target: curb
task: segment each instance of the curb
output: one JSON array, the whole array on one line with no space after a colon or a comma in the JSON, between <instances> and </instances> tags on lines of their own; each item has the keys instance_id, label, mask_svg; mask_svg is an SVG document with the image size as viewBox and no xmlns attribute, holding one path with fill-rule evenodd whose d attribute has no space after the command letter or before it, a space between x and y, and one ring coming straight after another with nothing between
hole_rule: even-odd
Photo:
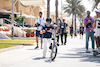
<instances>
[{"instance_id":1,"label":"curb","mask_svg":"<svg viewBox=\"0 0 100 67\"><path fill-rule=\"evenodd\" d=\"M20 45L33 45L33 43L0 43L1 44L9 44Z\"/></svg>"},{"instance_id":2,"label":"curb","mask_svg":"<svg viewBox=\"0 0 100 67\"><path fill-rule=\"evenodd\" d=\"M0 53L1 53L13 50L18 49L24 48L23 47L23 45L18 46L12 47L0 49Z\"/></svg>"}]
</instances>

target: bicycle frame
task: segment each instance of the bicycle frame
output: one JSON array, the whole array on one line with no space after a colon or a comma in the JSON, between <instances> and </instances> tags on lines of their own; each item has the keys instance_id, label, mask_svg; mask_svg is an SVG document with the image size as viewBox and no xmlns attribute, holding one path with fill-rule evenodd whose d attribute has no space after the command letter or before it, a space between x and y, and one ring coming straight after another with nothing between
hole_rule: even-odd
<instances>
[{"instance_id":1,"label":"bicycle frame","mask_svg":"<svg viewBox=\"0 0 100 67\"><path fill-rule=\"evenodd\" d=\"M53 41L51 52L51 60L54 60L57 54L57 45L58 43L56 41L56 31L57 33L60 27L60 26L57 22L57 26L56 24L54 24L53 37L52 39ZM55 48L56 52L54 52L54 46L56 49ZM52 57L53 53L55 53L55 54L54 58L53 55ZM60 23L61 23L61 22L60 21Z\"/></svg>"}]
</instances>

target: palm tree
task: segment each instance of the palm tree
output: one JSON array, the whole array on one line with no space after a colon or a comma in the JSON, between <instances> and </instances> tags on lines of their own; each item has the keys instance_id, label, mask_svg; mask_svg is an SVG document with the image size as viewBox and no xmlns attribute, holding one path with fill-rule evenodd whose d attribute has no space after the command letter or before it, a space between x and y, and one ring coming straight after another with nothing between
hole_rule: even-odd
<instances>
[{"instance_id":1,"label":"palm tree","mask_svg":"<svg viewBox=\"0 0 100 67\"><path fill-rule=\"evenodd\" d=\"M90 0L94 2L93 9L93 10L99 6L100 0Z\"/></svg>"},{"instance_id":2,"label":"palm tree","mask_svg":"<svg viewBox=\"0 0 100 67\"><path fill-rule=\"evenodd\" d=\"M64 10L65 14L67 12L69 15L69 17L72 13L72 26L73 24L73 18L75 21L75 32L76 30L76 19L77 15L78 17L83 15L81 14L85 12L85 7L79 3L81 3L81 0L70 0L69 4L64 6ZM65 1L67 2L68 0ZM75 16L75 20L74 18Z\"/></svg>"}]
</instances>

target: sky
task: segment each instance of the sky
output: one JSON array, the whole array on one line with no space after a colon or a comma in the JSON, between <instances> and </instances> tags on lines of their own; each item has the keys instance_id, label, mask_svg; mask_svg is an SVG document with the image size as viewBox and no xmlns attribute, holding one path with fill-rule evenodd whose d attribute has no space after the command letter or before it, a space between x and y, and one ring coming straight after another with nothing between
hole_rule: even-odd
<instances>
[{"instance_id":1,"label":"sky","mask_svg":"<svg viewBox=\"0 0 100 67\"><path fill-rule=\"evenodd\" d=\"M91 16L95 16L95 11L92 12L92 2L90 2L87 0L82 0L81 5L82 3L85 7L87 12L87 10L90 10L91 12ZM50 11L53 12L55 11L55 0L50 0ZM60 13L61 11L61 0L57 0L59 1L59 4L58 9ZM66 0L62 0L63 4L66 4ZM46 4L47 6L47 0L44 0L46 5L44 6L47 7Z\"/></svg>"}]
</instances>

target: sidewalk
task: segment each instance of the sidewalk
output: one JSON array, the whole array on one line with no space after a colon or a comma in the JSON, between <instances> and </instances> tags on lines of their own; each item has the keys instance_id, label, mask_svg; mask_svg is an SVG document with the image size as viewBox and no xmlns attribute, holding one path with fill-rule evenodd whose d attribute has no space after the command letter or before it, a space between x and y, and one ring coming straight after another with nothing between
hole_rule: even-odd
<instances>
[{"instance_id":1,"label":"sidewalk","mask_svg":"<svg viewBox=\"0 0 100 67\"><path fill-rule=\"evenodd\" d=\"M34 46L24 46L24 48L16 50L8 51L9 52L0 53L0 67L100 67L100 57L94 57L92 53L85 53L85 38L83 39L76 38L70 39L72 38L68 37L68 41L67 45L59 46L58 48L58 52L57 57L54 62L49 63L51 62L47 61L51 58L49 58L50 54L48 49L48 51L45 59L42 58L42 54L43 50L41 49L36 49L38 50L33 49L36 47ZM91 45L88 46L91 48ZM91 51L93 50L91 49L90 49Z\"/></svg>"}]
</instances>

